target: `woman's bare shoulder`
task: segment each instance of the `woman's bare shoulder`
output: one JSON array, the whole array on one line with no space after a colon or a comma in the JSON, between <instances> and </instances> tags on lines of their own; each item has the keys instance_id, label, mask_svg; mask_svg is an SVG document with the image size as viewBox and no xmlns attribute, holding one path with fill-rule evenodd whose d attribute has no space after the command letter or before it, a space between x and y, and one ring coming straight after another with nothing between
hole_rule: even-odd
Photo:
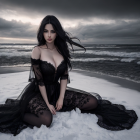
<instances>
[{"instance_id":1,"label":"woman's bare shoulder","mask_svg":"<svg viewBox=\"0 0 140 140\"><path fill-rule=\"evenodd\" d=\"M42 46L35 46L38 47L40 49L46 49L46 46L44 45L40 45Z\"/></svg>"},{"instance_id":2,"label":"woman's bare shoulder","mask_svg":"<svg viewBox=\"0 0 140 140\"><path fill-rule=\"evenodd\" d=\"M35 46L32 51L31 56L32 58L39 59L41 54L40 47L39 46Z\"/></svg>"}]
</instances>

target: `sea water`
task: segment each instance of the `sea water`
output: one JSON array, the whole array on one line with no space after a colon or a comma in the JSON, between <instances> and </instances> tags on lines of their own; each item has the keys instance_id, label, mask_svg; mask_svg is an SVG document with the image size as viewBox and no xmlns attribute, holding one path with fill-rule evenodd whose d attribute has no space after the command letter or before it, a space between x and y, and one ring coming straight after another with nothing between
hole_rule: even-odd
<instances>
[{"instance_id":1,"label":"sea water","mask_svg":"<svg viewBox=\"0 0 140 140\"><path fill-rule=\"evenodd\" d=\"M98 73L110 75L119 77L134 81L140 83L140 45L126 44L118 44L120 45L114 44L83 44L83 45L86 49L86 53L83 48L82 50L81 48L77 49L73 52L74 51L71 51L71 55L72 57L71 62L73 69L78 69L95 72ZM0 47L0 67L17 67L23 66L27 67L30 66L30 60L31 52L33 48L35 45L31 44L1 44Z\"/></svg>"}]
</instances>

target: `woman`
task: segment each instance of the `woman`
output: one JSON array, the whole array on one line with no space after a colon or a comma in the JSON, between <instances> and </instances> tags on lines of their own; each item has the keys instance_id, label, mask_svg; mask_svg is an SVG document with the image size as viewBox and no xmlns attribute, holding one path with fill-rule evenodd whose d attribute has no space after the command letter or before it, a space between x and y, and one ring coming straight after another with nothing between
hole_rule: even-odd
<instances>
[{"instance_id":1,"label":"woman","mask_svg":"<svg viewBox=\"0 0 140 140\"><path fill-rule=\"evenodd\" d=\"M98 118L97 124L102 127L109 130L117 130L130 129L138 118L134 110L126 110L123 105L113 104L107 100L103 100L98 93L91 94L85 91L80 90L68 87L67 88L67 84L70 83L68 68L72 68L70 61L71 56L69 50L67 43L69 43L73 49L72 44L85 49L83 46L71 40L76 38L70 38L68 33L64 31L60 23L56 17L48 15L43 19L39 29L37 37L38 41L38 45L33 48L31 56L31 66L29 78L30 83L26 86L22 92L16 100L12 99L7 99L5 104L0 105L0 132L7 133L12 133L14 136L21 132L21 130L28 127L33 128L33 126L39 127L43 124L48 127L52 124L53 115L57 115L57 111L63 112L72 110L78 108L81 110L81 113L90 113L95 114Z\"/></svg>"}]
</instances>

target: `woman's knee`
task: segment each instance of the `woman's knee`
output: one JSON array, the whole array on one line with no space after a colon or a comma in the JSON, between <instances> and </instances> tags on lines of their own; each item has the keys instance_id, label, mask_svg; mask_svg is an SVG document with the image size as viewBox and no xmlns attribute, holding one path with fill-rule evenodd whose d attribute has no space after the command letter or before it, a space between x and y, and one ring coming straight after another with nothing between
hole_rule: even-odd
<instances>
[{"instance_id":1,"label":"woman's knee","mask_svg":"<svg viewBox=\"0 0 140 140\"><path fill-rule=\"evenodd\" d=\"M97 98L91 95L91 104L93 105L90 105L94 107L92 108L96 108L98 105L98 103Z\"/></svg>"},{"instance_id":2,"label":"woman's knee","mask_svg":"<svg viewBox=\"0 0 140 140\"><path fill-rule=\"evenodd\" d=\"M88 96L88 101L84 106L83 105L84 109L88 109L89 110L94 109L98 106L98 102L96 98L97 97L95 97L91 95Z\"/></svg>"},{"instance_id":3,"label":"woman's knee","mask_svg":"<svg viewBox=\"0 0 140 140\"><path fill-rule=\"evenodd\" d=\"M49 111L43 111L43 114L39 116L40 120L42 124L47 126L48 128L51 124L53 119L53 116L51 112Z\"/></svg>"}]
</instances>

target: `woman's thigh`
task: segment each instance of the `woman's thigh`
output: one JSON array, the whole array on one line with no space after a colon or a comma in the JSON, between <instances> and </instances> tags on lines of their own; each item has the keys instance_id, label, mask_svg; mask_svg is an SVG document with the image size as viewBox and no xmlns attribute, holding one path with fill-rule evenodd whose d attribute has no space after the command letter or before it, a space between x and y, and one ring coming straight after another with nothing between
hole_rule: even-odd
<instances>
[{"instance_id":1,"label":"woman's thigh","mask_svg":"<svg viewBox=\"0 0 140 140\"><path fill-rule=\"evenodd\" d=\"M31 99L27 106L26 111L26 112L34 114L37 116L41 116L39 115L43 114L44 111L50 111L47 105L42 97L42 95L41 94L37 94L36 96Z\"/></svg>"},{"instance_id":2,"label":"woman's thigh","mask_svg":"<svg viewBox=\"0 0 140 140\"><path fill-rule=\"evenodd\" d=\"M40 94L38 94L30 100L27 106L24 117L24 121L32 125L39 127L43 124L47 126L50 126L52 122L53 117L51 112L46 104L44 100Z\"/></svg>"},{"instance_id":3,"label":"woman's thigh","mask_svg":"<svg viewBox=\"0 0 140 140\"><path fill-rule=\"evenodd\" d=\"M98 102L96 98L95 96L94 98L94 96L90 94L86 94L78 91L70 90L66 90L64 98L64 105L67 106L71 106L73 108L79 107L77 108L88 110L96 108L98 104Z\"/></svg>"}]
</instances>

